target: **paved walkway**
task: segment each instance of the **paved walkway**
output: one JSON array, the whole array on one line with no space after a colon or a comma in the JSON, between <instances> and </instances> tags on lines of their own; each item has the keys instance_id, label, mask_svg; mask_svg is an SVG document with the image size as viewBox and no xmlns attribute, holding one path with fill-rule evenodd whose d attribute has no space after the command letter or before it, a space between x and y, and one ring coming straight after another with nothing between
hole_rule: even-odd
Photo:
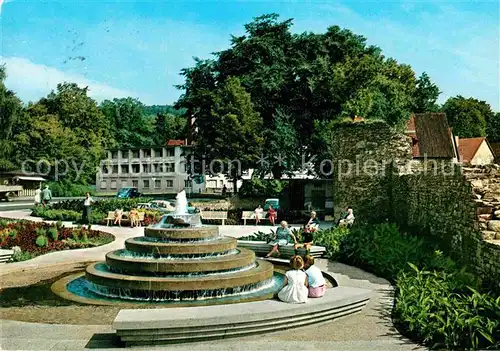
<instances>
[{"instance_id":1,"label":"paved walkway","mask_svg":"<svg viewBox=\"0 0 500 351\"><path fill-rule=\"evenodd\" d=\"M330 272L339 285L363 288L372 290L376 293L362 312L339 320L288 330L261 335L240 338L155 347L135 348L133 350L145 350L158 349L183 351L202 350L288 350L292 349L311 350L425 350L401 336L393 327L390 315L393 301L391 285L384 279L375 276L360 269L335 262L322 259L317 261L317 265L323 270ZM111 326L97 325L57 325L1 320L0 339L0 350L80 350L87 349L118 350L117 341ZM41 256L29 261L2 265L0 269L0 274L20 270L66 262L90 261L103 259L106 252L123 247L123 243L126 238L143 234L143 228L125 228L94 226L93 228L109 232L117 236L114 242L104 246L90 249L62 251ZM221 228L221 234L237 237L258 230L271 227L239 226L226 226ZM15 211L7 213L0 211L0 217L39 220L30 217L27 211Z\"/></svg>"}]
</instances>

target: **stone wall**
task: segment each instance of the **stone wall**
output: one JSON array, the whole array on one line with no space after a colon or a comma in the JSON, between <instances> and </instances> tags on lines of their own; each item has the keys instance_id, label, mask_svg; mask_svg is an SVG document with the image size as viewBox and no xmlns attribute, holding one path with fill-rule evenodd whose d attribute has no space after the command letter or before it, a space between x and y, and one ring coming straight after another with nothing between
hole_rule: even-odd
<instances>
[{"instance_id":1,"label":"stone wall","mask_svg":"<svg viewBox=\"0 0 500 351\"><path fill-rule=\"evenodd\" d=\"M467 169L463 173L461 167L445 159L430 159L414 160L411 156L410 140L404 135L399 134L383 123L365 124L354 123L338 126L334 133L332 154L335 167L334 175L334 199L336 207L344 207L350 204L354 209L357 220L374 223L389 220L395 222L404 230L430 237L441 246L443 250L455 258L475 269L477 273L489 280L500 282L500 242L495 240L500 232L500 171L493 167L476 168L472 171ZM348 163L361 165L357 169L363 169L362 165L367 160L373 164L376 171L371 173L354 171L349 174L346 169Z\"/></svg>"},{"instance_id":2,"label":"stone wall","mask_svg":"<svg viewBox=\"0 0 500 351\"><path fill-rule=\"evenodd\" d=\"M393 164L407 163L411 158L411 151L408 137L398 134L384 122L354 122L338 125L333 135L332 151L333 177L333 189L334 213L338 214L348 206L352 206L356 211L355 215L370 222L385 220L391 216L391 204L389 200L388 182L390 178L388 175Z\"/></svg>"}]
</instances>

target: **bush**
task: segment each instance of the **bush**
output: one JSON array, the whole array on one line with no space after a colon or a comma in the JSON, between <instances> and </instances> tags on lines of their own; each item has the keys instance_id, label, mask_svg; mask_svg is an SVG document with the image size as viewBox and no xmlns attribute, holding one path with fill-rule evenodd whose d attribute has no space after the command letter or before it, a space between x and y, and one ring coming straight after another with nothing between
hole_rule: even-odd
<instances>
[{"instance_id":1,"label":"bush","mask_svg":"<svg viewBox=\"0 0 500 351\"><path fill-rule=\"evenodd\" d=\"M393 312L395 322L410 334L414 339L420 340L434 348L459 349L470 349L487 348L498 349L500 345L500 296L496 299L490 294L481 293L471 288L467 289L461 283L461 278L445 272L420 270L414 265L410 264L411 270L400 274L396 283L396 301Z\"/></svg>"},{"instance_id":2,"label":"bush","mask_svg":"<svg viewBox=\"0 0 500 351\"><path fill-rule=\"evenodd\" d=\"M81 218L81 212L71 210L57 209L53 209L49 207L44 208L42 207L35 207L33 210L31 215L34 216L49 220L65 221L78 222Z\"/></svg>"},{"instance_id":3,"label":"bush","mask_svg":"<svg viewBox=\"0 0 500 351\"><path fill-rule=\"evenodd\" d=\"M58 229L55 227L51 227L48 231L49 234L53 241L57 241L58 239Z\"/></svg>"},{"instance_id":4,"label":"bush","mask_svg":"<svg viewBox=\"0 0 500 351\"><path fill-rule=\"evenodd\" d=\"M314 245L324 246L326 249L326 253L328 257L333 259L337 259L341 256L340 251L341 245L349 233L349 229L345 227L338 227L334 228L330 228L325 230L320 230L314 234Z\"/></svg>"},{"instance_id":5,"label":"bush","mask_svg":"<svg viewBox=\"0 0 500 351\"><path fill-rule=\"evenodd\" d=\"M248 236L238 238L238 240L257 241L264 241L268 243L274 238L275 234L276 233L272 230L271 229L271 233L266 233L259 231Z\"/></svg>"},{"instance_id":6,"label":"bush","mask_svg":"<svg viewBox=\"0 0 500 351\"><path fill-rule=\"evenodd\" d=\"M63 182L49 182L48 184L54 197L75 197L84 196L88 192L93 195L95 192L91 186L82 184L75 184L67 182L61 181Z\"/></svg>"},{"instance_id":7,"label":"bush","mask_svg":"<svg viewBox=\"0 0 500 351\"><path fill-rule=\"evenodd\" d=\"M48 245L48 241L46 237L43 235L39 235L36 239L36 241L35 242L38 247L46 247Z\"/></svg>"},{"instance_id":8,"label":"bush","mask_svg":"<svg viewBox=\"0 0 500 351\"><path fill-rule=\"evenodd\" d=\"M28 260L34 257L33 256L31 253L24 251L15 251L11 258L12 263L13 262L19 262Z\"/></svg>"}]
</instances>

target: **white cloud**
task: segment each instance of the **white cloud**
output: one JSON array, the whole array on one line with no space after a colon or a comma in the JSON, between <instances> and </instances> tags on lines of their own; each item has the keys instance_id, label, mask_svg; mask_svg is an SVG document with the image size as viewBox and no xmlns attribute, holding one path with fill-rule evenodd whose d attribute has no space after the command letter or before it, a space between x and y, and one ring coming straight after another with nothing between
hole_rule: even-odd
<instances>
[{"instance_id":1,"label":"white cloud","mask_svg":"<svg viewBox=\"0 0 500 351\"><path fill-rule=\"evenodd\" d=\"M20 98L25 101L33 101L45 96L57 87L57 84L65 82L75 83L82 87L89 87L88 95L98 101L115 98L126 97L138 97L136 93L129 91L115 88L103 83L90 80L81 75L77 74L68 73L49 66L34 63L27 59L19 57L0 57L0 64L6 64L7 79L5 83L7 87L17 93Z\"/></svg>"}]
</instances>

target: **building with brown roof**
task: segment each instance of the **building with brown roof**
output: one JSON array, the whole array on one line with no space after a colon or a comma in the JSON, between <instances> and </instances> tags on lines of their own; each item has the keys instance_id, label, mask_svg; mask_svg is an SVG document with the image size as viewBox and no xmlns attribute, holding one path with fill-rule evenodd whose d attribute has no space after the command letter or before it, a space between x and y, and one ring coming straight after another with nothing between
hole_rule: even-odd
<instances>
[{"instance_id":1,"label":"building with brown roof","mask_svg":"<svg viewBox=\"0 0 500 351\"><path fill-rule=\"evenodd\" d=\"M463 163L473 165L481 165L490 164L494 163L495 159L495 155L493 150L489 143L485 137L478 137L474 138L459 138L459 147L460 161Z\"/></svg>"},{"instance_id":2,"label":"building with brown roof","mask_svg":"<svg viewBox=\"0 0 500 351\"><path fill-rule=\"evenodd\" d=\"M412 150L413 158L438 158L451 159L457 162L459 153L458 150L457 141L452 131L447 122L445 113L423 113L421 114L412 114L408 120L406 134L412 138Z\"/></svg>"}]
</instances>

